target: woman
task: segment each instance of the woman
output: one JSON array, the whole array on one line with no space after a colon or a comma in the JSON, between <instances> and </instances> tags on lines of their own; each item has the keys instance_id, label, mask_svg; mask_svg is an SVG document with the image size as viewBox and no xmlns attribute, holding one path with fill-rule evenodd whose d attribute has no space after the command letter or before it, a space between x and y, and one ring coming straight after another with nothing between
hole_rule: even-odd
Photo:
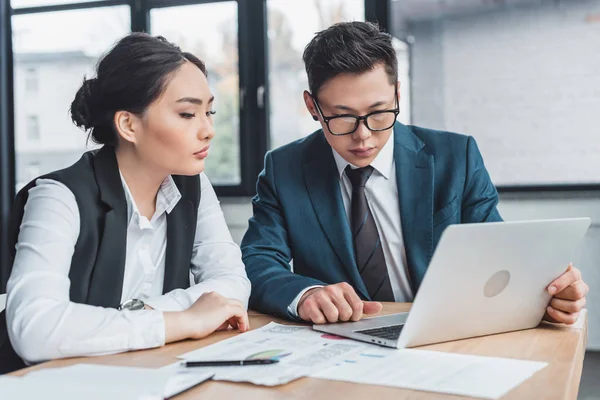
<instances>
[{"instance_id":1,"label":"woman","mask_svg":"<svg viewBox=\"0 0 600 400\"><path fill-rule=\"evenodd\" d=\"M160 37L134 32L118 42L98 64L96 78L84 81L71 106L71 115L75 124L90 132L92 139L103 146L98 152L88 152L73 166L37 179L25 187L17 197L12 217L15 248L13 268L7 287L6 325L15 353L28 364L57 358L106 354L155 347L187 338L202 338L219 329L236 328L242 332L248 329L246 307L250 290L238 246L232 241L214 191L203 171L213 135L213 96L209 88L203 62ZM191 271L196 285L189 287Z\"/></svg>"}]
</instances>

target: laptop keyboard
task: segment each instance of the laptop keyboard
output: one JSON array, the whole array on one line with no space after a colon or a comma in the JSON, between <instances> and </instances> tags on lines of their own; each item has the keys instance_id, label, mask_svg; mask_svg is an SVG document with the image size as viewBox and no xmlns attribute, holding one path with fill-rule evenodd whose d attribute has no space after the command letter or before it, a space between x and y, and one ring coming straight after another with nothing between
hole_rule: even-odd
<instances>
[{"instance_id":1,"label":"laptop keyboard","mask_svg":"<svg viewBox=\"0 0 600 400\"><path fill-rule=\"evenodd\" d=\"M355 333L360 333L366 335L374 336L380 338L391 340L395 340L399 338L403 325L393 325L389 326L375 328L355 331Z\"/></svg>"}]
</instances>

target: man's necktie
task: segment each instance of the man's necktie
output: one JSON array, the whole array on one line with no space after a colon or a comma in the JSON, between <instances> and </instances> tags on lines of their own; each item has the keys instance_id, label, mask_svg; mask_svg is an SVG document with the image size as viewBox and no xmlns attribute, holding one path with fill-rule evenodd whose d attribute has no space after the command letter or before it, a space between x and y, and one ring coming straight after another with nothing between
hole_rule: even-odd
<instances>
[{"instance_id":1,"label":"man's necktie","mask_svg":"<svg viewBox=\"0 0 600 400\"><path fill-rule=\"evenodd\" d=\"M353 169L349 166L344 170L352 184L351 223L354 246L358 270L371 298L380 301L395 301L385 261L380 237L372 214L369 207L365 193L365 184L373 172L373 167L369 166L363 168Z\"/></svg>"}]
</instances>

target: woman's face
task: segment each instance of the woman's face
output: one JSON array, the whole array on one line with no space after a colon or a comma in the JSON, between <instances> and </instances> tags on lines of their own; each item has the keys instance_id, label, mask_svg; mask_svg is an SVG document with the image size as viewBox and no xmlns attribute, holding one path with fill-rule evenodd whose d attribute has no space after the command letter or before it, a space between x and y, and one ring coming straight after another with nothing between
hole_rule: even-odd
<instances>
[{"instance_id":1,"label":"woman's face","mask_svg":"<svg viewBox=\"0 0 600 400\"><path fill-rule=\"evenodd\" d=\"M164 173L178 175L197 175L205 169L205 160L209 153L210 142L214 135L212 108L214 97L210 91L206 77L199 68L190 62L185 62L178 70L173 73L160 97L149 106L141 119L142 134L136 135L135 148L138 157L142 159L146 165Z\"/></svg>"}]
</instances>

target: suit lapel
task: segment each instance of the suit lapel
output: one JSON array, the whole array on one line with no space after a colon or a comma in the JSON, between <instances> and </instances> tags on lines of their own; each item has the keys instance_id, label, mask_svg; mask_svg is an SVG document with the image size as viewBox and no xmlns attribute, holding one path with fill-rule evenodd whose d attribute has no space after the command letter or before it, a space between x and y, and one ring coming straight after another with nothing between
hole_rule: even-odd
<instances>
[{"instance_id":1,"label":"suit lapel","mask_svg":"<svg viewBox=\"0 0 600 400\"><path fill-rule=\"evenodd\" d=\"M355 287L364 298L369 298L366 288L357 270L349 223L345 210L339 186L339 177L331 149L323 136L323 132L319 131L308 153L309 157L305 160L303 167L306 187L316 215L321 227L325 234L333 250L338 257Z\"/></svg>"},{"instance_id":2,"label":"suit lapel","mask_svg":"<svg viewBox=\"0 0 600 400\"><path fill-rule=\"evenodd\" d=\"M407 126L397 123L394 129L394 138L395 142L394 151L402 231L413 292L416 292L423 278L433 251L433 205L434 183L434 157L423 150L424 144Z\"/></svg>"},{"instance_id":3,"label":"suit lapel","mask_svg":"<svg viewBox=\"0 0 600 400\"><path fill-rule=\"evenodd\" d=\"M114 149L105 145L96 155L94 159L94 169L100 193L101 201L109 208L105 215L104 226L98 253L91 279L87 304L108 307L118 307L121 301L126 255L127 223L127 206Z\"/></svg>"}]
</instances>

